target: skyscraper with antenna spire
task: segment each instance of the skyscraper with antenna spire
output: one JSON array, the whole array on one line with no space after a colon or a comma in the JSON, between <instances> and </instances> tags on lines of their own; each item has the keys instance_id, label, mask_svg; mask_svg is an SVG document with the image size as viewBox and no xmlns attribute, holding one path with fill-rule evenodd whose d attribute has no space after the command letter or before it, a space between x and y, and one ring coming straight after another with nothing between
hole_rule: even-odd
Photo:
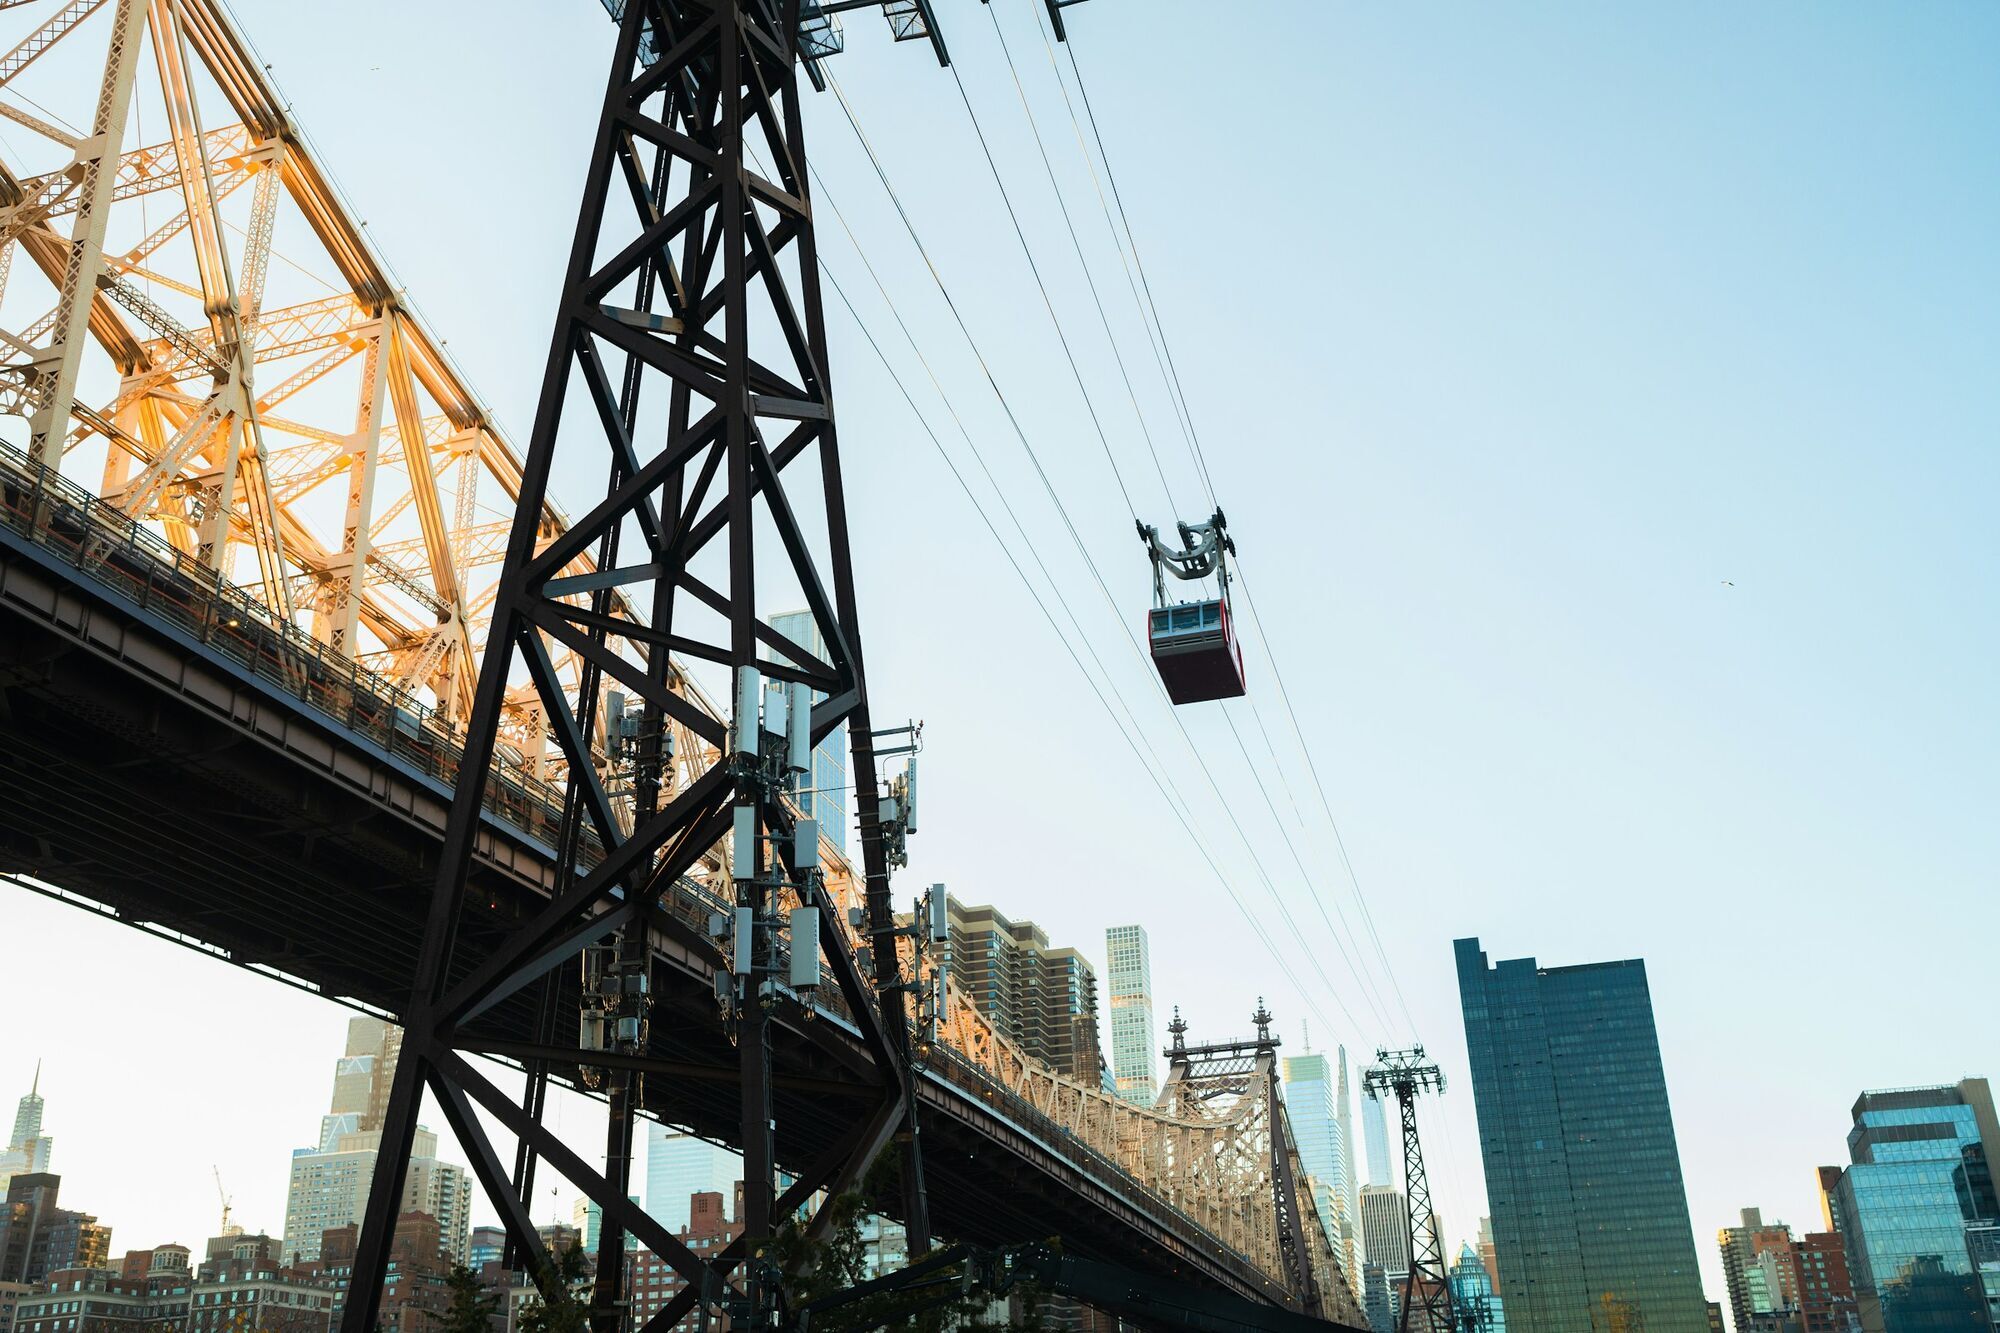
<instances>
[{"instance_id":1,"label":"skyscraper with antenna spire","mask_svg":"<svg viewBox=\"0 0 2000 1333\"><path fill-rule=\"evenodd\" d=\"M15 1174L49 1172L53 1139L42 1134L44 1102L39 1093L39 1078L41 1063L38 1059L31 1090L19 1100L13 1128L5 1152L0 1153L0 1192L4 1190Z\"/></svg>"}]
</instances>

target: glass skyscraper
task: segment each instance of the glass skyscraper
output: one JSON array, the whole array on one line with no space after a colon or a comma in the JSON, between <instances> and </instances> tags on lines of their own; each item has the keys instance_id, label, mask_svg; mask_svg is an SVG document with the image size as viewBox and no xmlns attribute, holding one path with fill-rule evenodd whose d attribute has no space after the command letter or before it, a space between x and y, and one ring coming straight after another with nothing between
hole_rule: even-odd
<instances>
[{"instance_id":1,"label":"glass skyscraper","mask_svg":"<svg viewBox=\"0 0 2000 1333\"><path fill-rule=\"evenodd\" d=\"M802 786L799 796L800 812L818 822L820 832L845 857L849 803L848 758L846 723L839 725L814 748L809 786ZM813 614L806 609L771 616L768 621L772 629L823 659L827 649ZM815 690L814 703L825 701L826 694Z\"/></svg>"},{"instance_id":2,"label":"glass skyscraper","mask_svg":"<svg viewBox=\"0 0 2000 1333\"><path fill-rule=\"evenodd\" d=\"M1356 1220L1350 1210L1350 1193L1347 1171L1348 1156L1336 1097L1340 1088L1334 1064L1325 1053L1307 1053L1282 1060L1285 1104L1303 1166L1310 1180L1312 1202L1351 1286L1358 1289Z\"/></svg>"},{"instance_id":3,"label":"glass skyscraper","mask_svg":"<svg viewBox=\"0 0 2000 1333\"><path fill-rule=\"evenodd\" d=\"M1991 1094L1985 1079L1969 1079L1950 1086L1863 1093L1854 1105L1848 1142L1852 1164L1843 1171L1835 1190L1849 1270L1866 1325L1890 1333L1986 1329L1988 1296L1982 1285L1980 1233L2000 1222L1988 1146L2000 1141Z\"/></svg>"},{"instance_id":4,"label":"glass skyscraper","mask_svg":"<svg viewBox=\"0 0 2000 1333\"><path fill-rule=\"evenodd\" d=\"M718 1192L728 1206L742 1177L742 1158L736 1152L686 1133L650 1121L646 1123L646 1212L676 1234L691 1225L691 1198L695 1193Z\"/></svg>"},{"instance_id":5,"label":"glass skyscraper","mask_svg":"<svg viewBox=\"0 0 2000 1333\"><path fill-rule=\"evenodd\" d=\"M1379 1099L1363 1096L1361 1102L1363 1129L1366 1145L1367 1184L1394 1188L1398 1181L1390 1154L1386 1123L1385 1103Z\"/></svg>"},{"instance_id":6,"label":"glass skyscraper","mask_svg":"<svg viewBox=\"0 0 2000 1333\"><path fill-rule=\"evenodd\" d=\"M1466 1243L1449 1271L1449 1282L1465 1328L1475 1333L1505 1333L1504 1306L1479 1253L1472 1245Z\"/></svg>"},{"instance_id":7,"label":"glass skyscraper","mask_svg":"<svg viewBox=\"0 0 2000 1333\"><path fill-rule=\"evenodd\" d=\"M1148 1107L1153 1104L1158 1091L1155 1073L1156 1047L1151 993L1148 939L1144 927L1136 924L1110 927L1106 933L1111 1044L1111 1069L1119 1097Z\"/></svg>"},{"instance_id":8,"label":"glass skyscraper","mask_svg":"<svg viewBox=\"0 0 2000 1333\"><path fill-rule=\"evenodd\" d=\"M1475 938L1454 944L1503 1303L1511 1324L1540 1333L1591 1333L1609 1310L1653 1333L1707 1333L1708 1321L1643 960L1541 969L1531 957L1490 964Z\"/></svg>"}]
</instances>

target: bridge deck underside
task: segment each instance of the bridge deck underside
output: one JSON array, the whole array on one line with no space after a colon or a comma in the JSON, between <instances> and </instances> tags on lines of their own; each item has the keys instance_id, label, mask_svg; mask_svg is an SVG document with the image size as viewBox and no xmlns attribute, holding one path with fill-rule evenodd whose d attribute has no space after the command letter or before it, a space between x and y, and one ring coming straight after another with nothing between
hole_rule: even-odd
<instances>
[{"instance_id":1,"label":"bridge deck underside","mask_svg":"<svg viewBox=\"0 0 2000 1333\"><path fill-rule=\"evenodd\" d=\"M34 877L112 908L121 918L173 931L393 1015L404 1004L449 795L443 782L407 760L359 740L253 675L212 657L111 588L77 573L17 532L0 529L0 870ZM975 1090L931 1073L921 1080L922 1136L935 1226L943 1236L988 1245L1059 1234L1070 1251L1274 1301L1283 1294L1247 1264L1158 1215L1158 1202L1084 1170L1048 1134L987 1110ZM740 1112L733 1048L718 1021L705 947L685 931L657 952L652 1052L676 1070L645 1079L645 1110L724 1142L734 1137ZM880 1102L863 1044L841 1020L790 1020L774 1031L779 1163L798 1168L819 1156ZM461 927L461 957L476 959L544 900L551 871L548 848L489 818ZM540 994L531 987L483 1017L481 1033L503 1043L534 1041ZM557 974L559 1044L574 1036L578 978L573 962ZM897 1191L887 1188L877 1205L893 1215Z\"/></svg>"}]
</instances>

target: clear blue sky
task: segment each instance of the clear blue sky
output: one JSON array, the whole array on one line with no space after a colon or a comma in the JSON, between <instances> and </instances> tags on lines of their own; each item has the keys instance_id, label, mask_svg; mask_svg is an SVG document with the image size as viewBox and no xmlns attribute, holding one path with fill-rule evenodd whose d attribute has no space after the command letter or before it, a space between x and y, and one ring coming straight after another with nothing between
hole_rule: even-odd
<instances>
[{"instance_id":1,"label":"clear blue sky","mask_svg":"<svg viewBox=\"0 0 2000 1333\"><path fill-rule=\"evenodd\" d=\"M2000 11L1984 5L1382 6L1299 0L1246 7L1097 0L1066 13L1223 505L1400 990L1355 981L1321 916L1357 913L1260 644L1249 653L1255 703L1181 715L1290 916L1282 916L1035 480L830 96L811 102L809 138L831 198L853 226L1223 868L1310 996L1276 966L1183 834L836 301L832 335L876 715L926 718L925 820L903 888L939 879L1100 955L1104 926L1139 918L1151 931L1156 991L1210 1037L1241 1030L1261 993L1293 1042L1310 1016L1315 1046L1426 1043L1454 1084L1427 1124L1447 1237L1468 1237L1484 1204L1449 941L1476 933L1495 957L1647 958L1699 1248L1717 1298L1712 1233L1745 1204L1814 1227L1813 1165L1842 1160L1847 1108L1857 1090L1999 1072L1986 997L2000 934L1995 611L2000 225ZM484 12L359 0L334 25L277 0L234 0L239 14L410 291L516 437L526 433L611 28L590 0L493 5ZM220 1006L304 1042L255 1093L261 1138L222 1167L260 1190L251 1224L281 1225L283 1148L314 1133L339 1024L329 1009L135 939L127 979L74 998L102 1053L48 1051L59 1166L129 1244L193 1238L213 1212L200 1169L168 1200L118 1182L181 1142L193 1161L236 1151L190 1091L208 1070ZM1144 557L948 74L860 14L834 67L1131 628L1148 598ZM955 55L1064 319L1117 461L1149 522L1171 517L995 43L992 14L1006 27L1184 517L1204 508L1025 0L938 0ZM19 1014L105 932L19 896L0 897L0 934L48 943L0 974L0 1011ZM824 256L963 467L974 467L836 223L821 216ZM111 1047L152 968L190 1002L167 1011L185 1043ZM40 1039L15 1024L0 1047L0 1098L25 1079ZM1224 718L1234 719L1261 771L1309 875L1301 875ZM86 1133L79 1098L122 1099ZM138 1131L131 1089L160 1088Z\"/></svg>"}]
</instances>

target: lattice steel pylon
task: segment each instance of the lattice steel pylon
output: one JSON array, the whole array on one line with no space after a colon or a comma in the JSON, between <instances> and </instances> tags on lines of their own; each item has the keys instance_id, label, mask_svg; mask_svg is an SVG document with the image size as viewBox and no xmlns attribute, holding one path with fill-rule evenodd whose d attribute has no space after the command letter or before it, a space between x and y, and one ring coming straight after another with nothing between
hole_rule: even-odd
<instances>
[{"instance_id":1,"label":"lattice steel pylon","mask_svg":"<svg viewBox=\"0 0 2000 1333\"><path fill-rule=\"evenodd\" d=\"M768 1326L777 1314L779 1275L765 1248L775 1222L824 1189L829 1200L852 1188L894 1134L903 1143L904 1220L914 1252L929 1244L914 1118L906 1002L894 932L801 125L801 0L625 0L607 5L620 25L542 387L470 720L343 1320L344 1333L372 1330L412 1138L427 1086L548 1299L562 1302L518 1178L510 1181L472 1107L476 1102L602 1208L601 1262L592 1318L599 1329L618 1327L625 1234L674 1266L706 1311L726 1310L736 1328ZM729 847L731 966L720 998L738 1049L744 1196L741 1264L697 1255L626 1198L635 1076L647 1069L644 1002L603 1009L620 1058L603 1063L611 1110L605 1172L595 1171L543 1124L533 1097L520 1106L467 1061L469 1023L589 948L613 939L620 995L642 995L647 932L673 934L677 923L651 909L718 842ZM483 959L454 958L454 937L505 698L518 667L566 757L573 827L562 841L551 903ZM777 1198L769 1024L778 1005L801 1005L779 971L780 911L789 900L823 955L870 1052L882 1097L842 1160L807 1172ZM851 744L868 928L877 943L868 985L787 792L801 754L845 723ZM600 676L642 702L641 738L678 724L721 759L677 790L650 781L661 755L641 753L628 824L592 757ZM532 521L556 470L602 478L602 498L552 541ZM713 671L735 710L727 728L672 688L670 653ZM805 605L824 653L776 631L758 608L773 602ZM572 693L550 664L561 647L586 662L584 686ZM566 572L583 553L597 556L591 573Z\"/></svg>"},{"instance_id":2,"label":"lattice steel pylon","mask_svg":"<svg viewBox=\"0 0 2000 1333\"><path fill-rule=\"evenodd\" d=\"M1417 1127L1415 1106L1420 1092L1443 1092L1446 1080L1436 1064L1427 1061L1421 1045L1402 1050L1377 1049L1375 1065L1364 1074L1364 1091L1377 1101L1392 1091L1399 1105L1405 1167L1406 1217L1410 1264L1398 1322L1399 1333L1458 1333L1460 1326L1439 1238Z\"/></svg>"}]
</instances>

